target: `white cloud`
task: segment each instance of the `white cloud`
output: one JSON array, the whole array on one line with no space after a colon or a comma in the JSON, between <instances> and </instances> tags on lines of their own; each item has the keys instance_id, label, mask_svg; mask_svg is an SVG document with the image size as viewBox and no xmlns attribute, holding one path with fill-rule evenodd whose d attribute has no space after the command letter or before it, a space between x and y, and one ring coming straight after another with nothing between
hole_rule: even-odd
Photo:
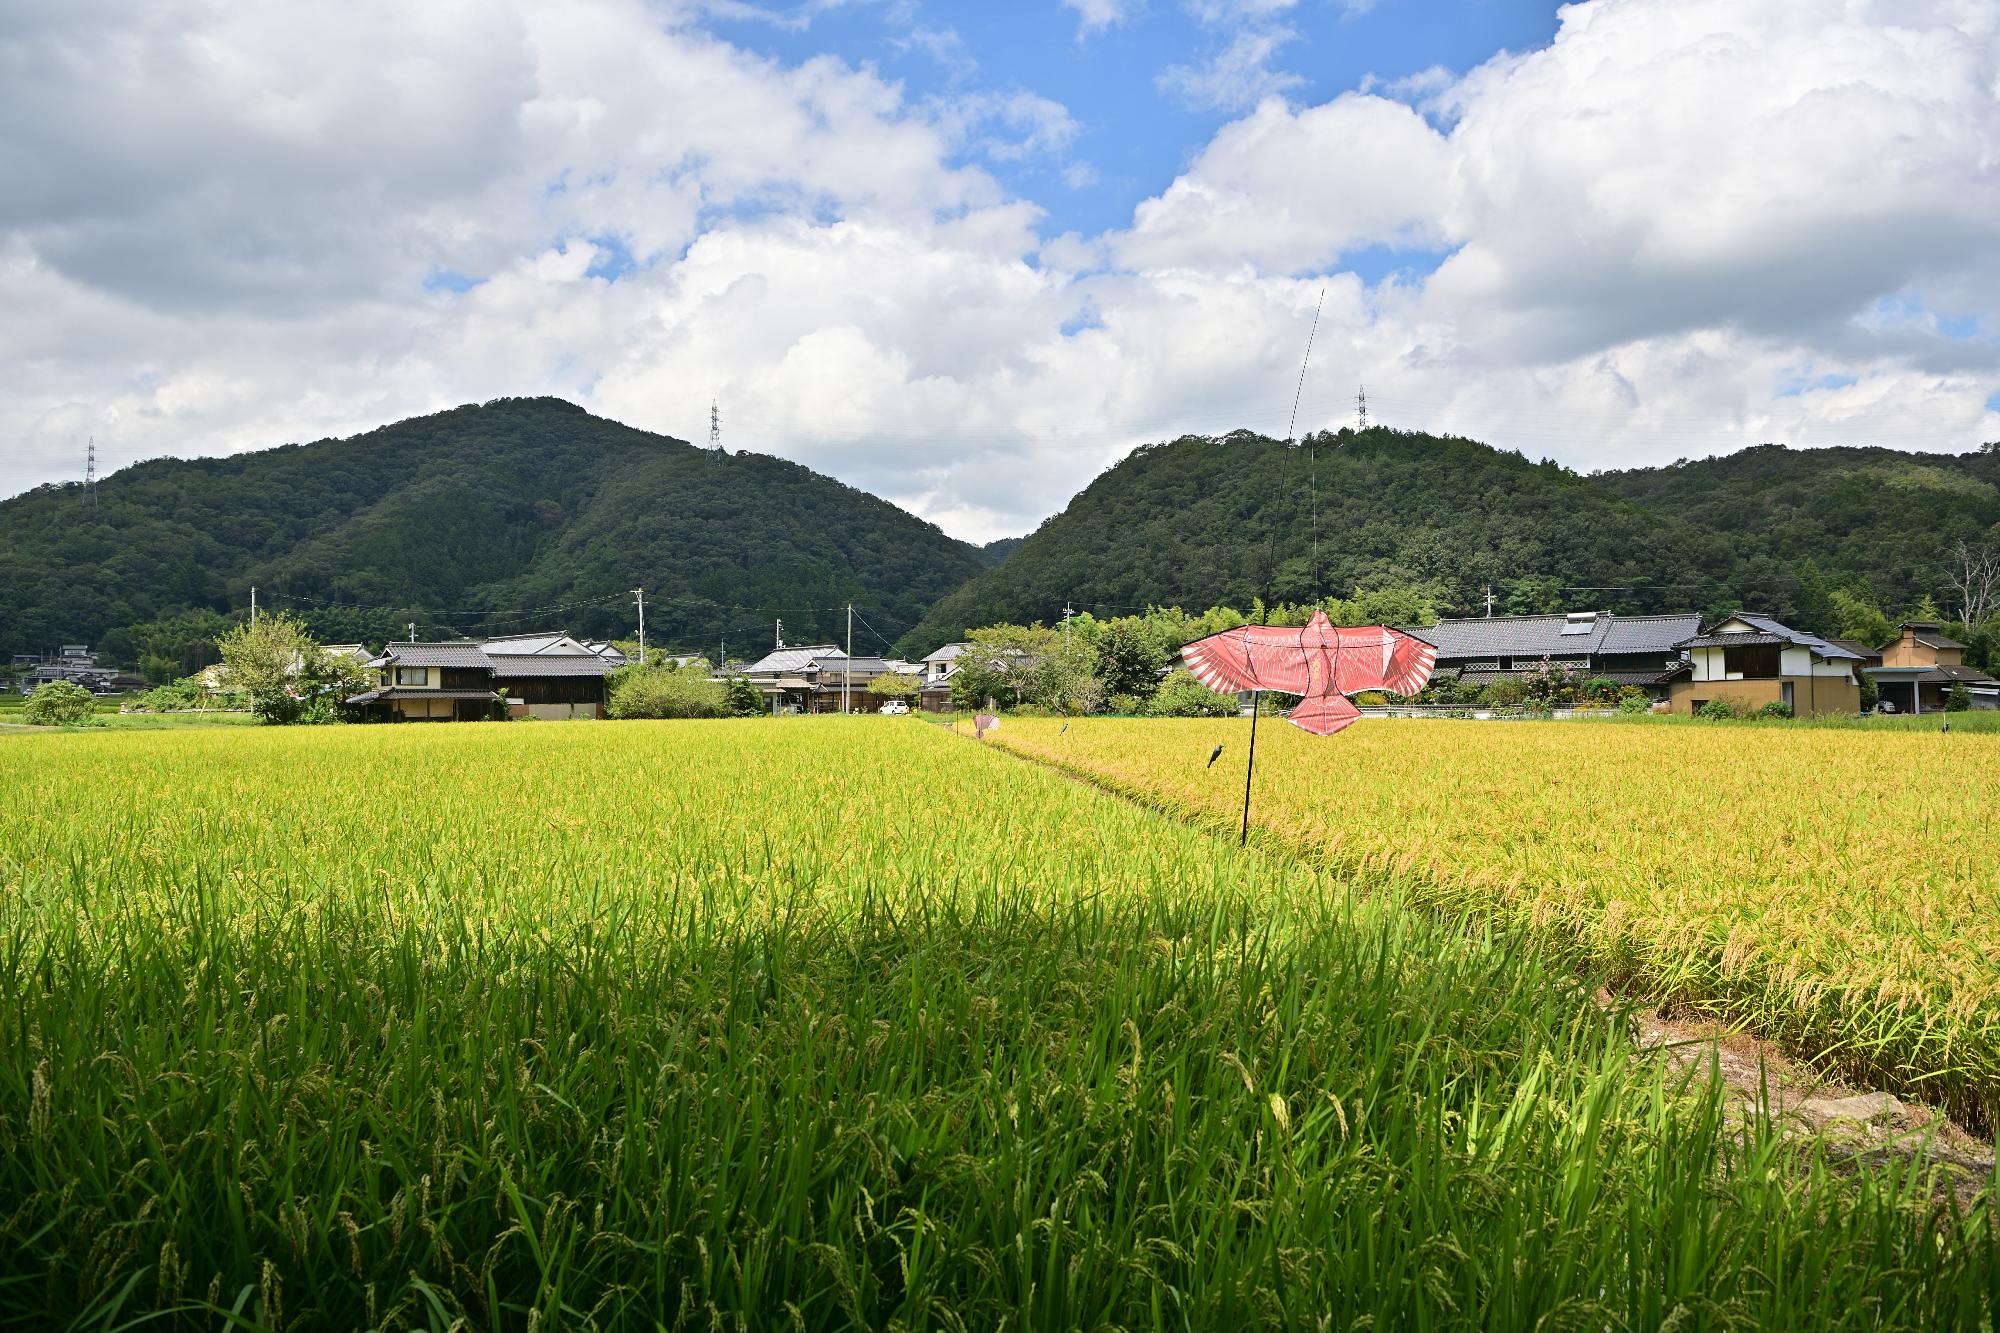
<instances>
[{"instance_id":1,"label":"white cloud","mask_svg":"<svg viewBox=\"0 0 2000 1333\"><path fill-rule=\"evenodd\" d=\"M1098 30L1125 22L1138 8L1139 0L1060 0L1064 6L1076 12L1079 17L1079 38Z\"/></svg>"},{"instance_id":2,"label":"white cloud","mask_svg":"<svg viewBox=\"0 0 2000 1333\"><path fill-rule=\"evenodd\" d=\"M1303 77L1270 67L1276 52L1297 37L1291 28L1277 25L1240 28L1201 65L1170 65L1157 76L1155 85L1197 109L1239 110L1304 83Z\"/></svg>"},{"instance_id":3,"label":"white cloud","mask_svg":"<svg viewBox=\"0 0 2000 1333\"><path fill-rule=\"evenodd\" d=\"M1568 8L1551 47L1308 107L1268 96L1195 153L1179 177L1107 234L1066 233L972 162L1047 160L1052 175L1087 180L1072 113L1024 88L917 101L873 72L827 58L777 64L705 35L694 6L379 3L337 19L185 1L144 10L86 0L15 12L0 39L0 230L0 465L11 488L74 473L83 434L95 432L108 459L220 452L352 431L470 399L552 391L639 426L700 439L711 393L722 398L728 444L790 455L982 539L1027 530L1133 443L1243 424L1281 434L1315 297L1327 297L1300 427L1343 422L1359 380L1382 420L1464 432L1588 467L1667 459L1772 439L1959 447L2000 433L1985 398L2000 386L2000 158L2000 5L1987 0L1597 0ZM1435 272L1370 283L1338 266L1378 245L1441 258ZM1281 16L1273 4L1214 13L1233 36ZM1116 22L1124 6L1075 0L1084 25ZM467 292L425 289L440 272L475 281Z\"/></svg>"},{"instance_id":4,"label":"white cloud","mask_svg":"<svg viewBox=\"0 0 2000 1333\"><path fill-rule=\"evenodd\" d=\"M1193 266L1227 269L1248 265L1265 272L1287 273L1328 267L1346 251L1372 244L1431 245L1443 237L1438 221L1450 202L1453 165L1447 144L1419 115L1400 103L1350 94L1323 105L1294 111L1277 99L1267 99L1251 115L1224 127L1184 173L1161 194L1138 205L1132 229L1119 240L1116 250L1124 264L1138 268Z\"/></svg>"}]
</instances>

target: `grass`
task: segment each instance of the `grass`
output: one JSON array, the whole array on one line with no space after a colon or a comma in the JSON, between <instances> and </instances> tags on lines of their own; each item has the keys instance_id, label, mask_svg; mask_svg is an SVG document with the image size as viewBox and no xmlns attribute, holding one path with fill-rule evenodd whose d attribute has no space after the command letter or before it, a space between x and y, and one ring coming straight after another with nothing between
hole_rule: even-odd
<instances>
[{"instance_id":1,"label":"grass","mask_svg":"<svg viewBox=\"0 0 2000 1333\"><path fill-rule=\"evenodd\" d=\"M1942 1104L1976 1125L1993 1125L2000 1102L2000 740L1984 735L1700 724L1612 727L1560 722L1487 727L1372 718L1330 742L1281 724L1260 728L1254 823L1267 838L1348 873L1407 877L1426 903L1517 925L1575 949L1631 989L1751 1023L1837 1071ZM1242 802L1248 721L1214 722L1008 722L998 741L1232 831ZM1204 762L1218 741L1226 756L1211 769Z\"/></svg>"},{"instance_id":2,"label":"grass","mask_svg":"<svg viewBox=\"0 0 2000 1333\"><path fill-rule=\"evenodd\" d=\"M555 727L346 728L29 736L0 749L0 1124L0 1317L112 1329L157 1312L190 1327L1177 1327L1974 1327L1994 1309L2000 1213L1939 1200L1917 1168L1834 1168L1810 1145L1734 1127L1712 1082L1675 1086L1584 993L1567 957L1524 926L1456 921L1405 906L1399 876L1377 868L1358 887L916 723L831 719Z\"/></svg>"}]
</instances>

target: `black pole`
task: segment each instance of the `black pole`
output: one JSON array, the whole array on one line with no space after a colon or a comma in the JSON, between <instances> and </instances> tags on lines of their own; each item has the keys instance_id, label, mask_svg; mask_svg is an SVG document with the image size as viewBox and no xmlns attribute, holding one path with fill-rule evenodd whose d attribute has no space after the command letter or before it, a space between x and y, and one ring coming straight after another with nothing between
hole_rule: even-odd
<instances>
[{"instance_id":1,"label":"black pole","mask_svg":"<svg viewBox=\"0 0 2000 1333\"><path fill-rule=\"evenodd\" d=\"M1239 845L1247 845L1247 830L1251 799L1251 785L1254 772L1255 748L1258 715L1261 711L1261 691L1253 691L1253 716L1246 773L1242 826Z\"/></svg>"}]
</instances>

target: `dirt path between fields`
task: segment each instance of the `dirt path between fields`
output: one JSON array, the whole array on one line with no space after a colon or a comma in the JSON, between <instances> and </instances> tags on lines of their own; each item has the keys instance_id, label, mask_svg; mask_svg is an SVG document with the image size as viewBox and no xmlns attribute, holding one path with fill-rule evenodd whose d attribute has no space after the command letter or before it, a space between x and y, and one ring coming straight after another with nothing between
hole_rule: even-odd
<instances>
[{"instance_id":1,"label":"dirt path between fields","mask_svg":"<svg viewBox=\"0 0 2000 1333\"><path fill-rule=\"evenodd\" d=\"M1630 1012L1634 1035L1642 1049L1660 1052L1671 1070L1701 1075L1713 1062L1735 1111L1746 1119L1767 1113L1788 1132L1819 1137L1830 1156L1864 1164L1918 1160L1938 1170L1941 1184L1966 1204L1995 1182L1995 1146L1969 1132L1937 1110L1884 1092L1860 1089L1826 1079L1772 1045L1712 1020L1676 1016L1657 1007L1643 1006ZM1612 994L1600 990L1596 998L1606 1008L1623 1007Z\"/></svg>"}]
</instances>

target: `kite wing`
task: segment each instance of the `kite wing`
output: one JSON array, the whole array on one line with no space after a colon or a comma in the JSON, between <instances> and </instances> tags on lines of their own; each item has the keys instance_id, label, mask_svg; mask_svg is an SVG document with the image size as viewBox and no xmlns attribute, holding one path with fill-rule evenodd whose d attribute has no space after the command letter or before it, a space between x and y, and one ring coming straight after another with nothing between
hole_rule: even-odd
<instances>
[{"instance_id":1,"label":"kite wing","mask_svg":"<svg viewBox=\"0 0 2000 1333\"><path fill-rule=\"evenodd\" d=\"M1192 673L1208 687L1219 692L1231 693L1243 690L1266 690L1296 694L1308 693L1310 686L1308 664L1299 627L1243 626L1215 634L1184 646L1183 657Z\"/></svg>"},{"instance_id":2,"label":"kite wing","mask_svg":"<svg viewBox=\"0 0 2000 1333\"><path fill-rule=\"evenodd\" d=\"M1436 659L1436 648L1414 637L1386 627L1335 628L1328 626L1321 632L1334 660L1334 677L1340 692L1351 694L1374 689L1402 695L1418 694L1428 681Z\"/></svg>"}]
</instances>

